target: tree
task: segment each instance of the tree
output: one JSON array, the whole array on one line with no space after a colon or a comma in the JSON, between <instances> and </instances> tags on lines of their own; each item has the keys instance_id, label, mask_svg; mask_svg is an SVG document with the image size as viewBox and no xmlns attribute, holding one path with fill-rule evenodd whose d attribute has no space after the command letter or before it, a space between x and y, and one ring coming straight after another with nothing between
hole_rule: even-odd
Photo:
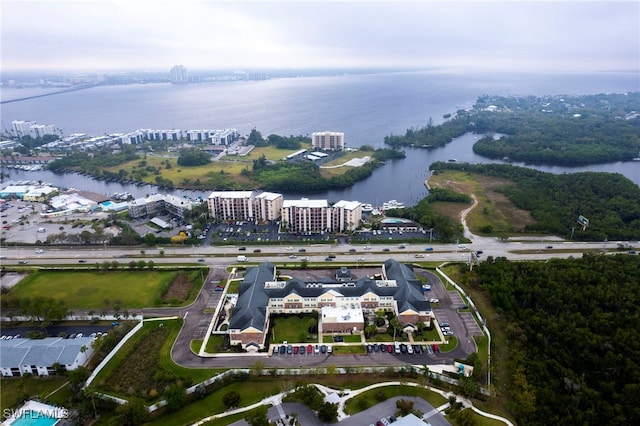
<instances>
[{"instance_id":1,"label":"tree","mask_svg":"<svg viewBox=\"0 0 640 426\"><path fill-rule=\"evenodd\" d=\"M222 398L223 403L227 408L231 408L238 407L241 399L241 396L239 392L235 391L230 391L223 395L223 400Z\"/></svg>"},{"instance_id":2,"label":"tree","mask_svg":"<svg viewBox=\"0 0 640 426\"><path fill-rule=\"evenodd\" d=\"M126 426L136 426L142 424L146 419L148 412L143 402L137 399L131 399L128 403L118 406L116 410L117 415L112 424Z\"/></svg>"},{"instance_id":3,"label":"tree","mask_svg":"<svg viewBox=\"0 0 640 426\"><path fill-rule=\"evenodd\" d=\"M400 399L396 401L396 406L400 411L402 415L402 416L406 416L408 414L413 410L414 402L409 400Z\"/></svg>"},{"instance_id":4,"label":"tree","mask_svg":"<svg viewBox=\"0 0 640 426\"><path fill-rule=\"evenodd\" d=\"M167 389L164 394L165 399L167 403L167 409L171 412L177 411L183 407L185 403L187 395L186 393L186 389L178 384L174 384Z\"/></svg>"},{"instance_id":5,"label":"tree","mask_svg":"<svg viewBox=\"0 0 640 426\"><path fill-rule=\"evenodd\" d=\"M324 423L336 423L338 416L338 410L337 412L338 405L334 403L324 402L317 411L318 419Z\"/></svg>"},{"instance_id":6,"label":"tree","mask_svg":"<svg viewBox=\"0 0 640 426\"><path fill-rule=\"evenodd\" d=\"M254 411L249 413L244 419L246 421L252 426L269 426L269 423L267 415L267 407L262 406Z\"/></svg>"},{"instance_id":7,"label":"tree","mask_svg":"<svg viewBox=\"0 0 640 426\"><path fill-rule=\"evenodd\" d=\"M260 360L256 360L251 369L251 374L257 377L261 376L263 372L264 368L264 361Z\"/></svg>"}]
</instances>

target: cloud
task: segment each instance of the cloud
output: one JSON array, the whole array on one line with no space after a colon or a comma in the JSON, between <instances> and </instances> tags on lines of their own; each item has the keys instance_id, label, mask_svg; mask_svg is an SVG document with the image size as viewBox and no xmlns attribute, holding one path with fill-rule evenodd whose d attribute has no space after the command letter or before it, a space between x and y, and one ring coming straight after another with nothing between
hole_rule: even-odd
<instances>
[{"instance_id":1,"label":"cloud","mask_svg":"<svg viewBox=\"0 0 640 426\"><path fill-rule=\"evenodd\" d=\"M447 67L549 70L619 70L638 71L640 60L640 3L633 1L581 1L530 2L508 1L421 1L399 2L386 1L280 2L254 1L2 1L2 69L168 69L174 64L182 64L191 69L382 66L405 67Z\"/></svg>"}]
</instances>

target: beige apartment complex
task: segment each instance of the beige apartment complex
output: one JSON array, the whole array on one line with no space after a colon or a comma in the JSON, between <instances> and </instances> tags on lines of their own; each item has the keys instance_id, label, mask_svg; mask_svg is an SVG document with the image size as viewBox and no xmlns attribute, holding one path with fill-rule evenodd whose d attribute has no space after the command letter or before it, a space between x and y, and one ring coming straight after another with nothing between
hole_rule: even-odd
<instances>
[{"instance_id":1,"label":"beige apartment complex","mask_svg":"<svg viewBox=\"0 0 640 426\"><path fill-rule=\"evenodd\" d=\"M208 209L211 216L214 220L253 221L273 221L279 218L283 202L283 196L280 194L267 192L251 191L213 191L208 198Z\"/></svg>"},{"instance_id":2,"label":"beige apartment complex","mask_svg":"<svg viewBox=\"0 0 640 426\"><path fill-rule=\"evenodd\" d=\"M340 132L335 132L325 131L323 132L316 132L312 133L312 145L314 149L329 150L344 150L345 146L344 133Z\"/></svg>"}]
</instances>

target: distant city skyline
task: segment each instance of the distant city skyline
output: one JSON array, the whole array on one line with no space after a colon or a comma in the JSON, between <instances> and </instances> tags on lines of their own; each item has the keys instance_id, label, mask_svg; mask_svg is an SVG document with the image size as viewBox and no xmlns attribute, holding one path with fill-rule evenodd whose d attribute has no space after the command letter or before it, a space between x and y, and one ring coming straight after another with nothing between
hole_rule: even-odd
<instances>
[{"instance_id":1,"label":"distant city skyline","mask_svg":"<svg viewBox=\"0 0 640 426\"><path fill-rule=\"evenodd\" d=\"M531 2L502 0L492 1L348 1L193 1L107 0L89 1L43 0L31 1L3 0L1 4L1 30L2 71L70 70L108 72L118 70L169 72L178 63L190 71L207 69L362 68L408 68L465 70L548 72L640 71L640 2L621 0L606 1L568 0Z\"/></svg>"}]
</instances>

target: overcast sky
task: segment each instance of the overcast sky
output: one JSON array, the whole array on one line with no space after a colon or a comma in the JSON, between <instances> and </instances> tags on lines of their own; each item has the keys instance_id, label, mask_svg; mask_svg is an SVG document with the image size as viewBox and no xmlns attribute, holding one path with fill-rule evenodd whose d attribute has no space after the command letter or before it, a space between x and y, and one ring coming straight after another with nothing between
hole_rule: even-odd
<instances>
[{"instance_id":1,"label":"overcast sky","mask_svg":"<svg viewBox=\"0 0 640 426\"><path fill-rule=\"evenodd\" d=\"M81 70L167 70L177 63L191 69L230 69L360 67L406 67L463 69L558 71L640 71L640 1L493 1L323 1L313 2L156 0L90 1L62 1L0 0L2 70L68 69Z\"/></svg>"}]
</instances>

